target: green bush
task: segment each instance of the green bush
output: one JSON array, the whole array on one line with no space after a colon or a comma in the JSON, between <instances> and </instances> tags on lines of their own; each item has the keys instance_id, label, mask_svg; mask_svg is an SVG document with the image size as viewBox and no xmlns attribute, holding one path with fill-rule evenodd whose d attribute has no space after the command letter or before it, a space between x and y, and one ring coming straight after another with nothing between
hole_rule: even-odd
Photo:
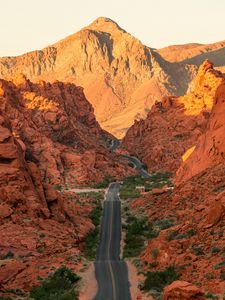
<instances>
[{"instance_id":1,"label":"green bush","mask_svg":"<svg viewBox=\"0 0 225 300\"><path fill-rule=\"evenodd\" d=\"M87 234L85 238L84 251L85 256L89 259L92 260L95 258L98 245L99 241L100 223L102 212L102 208L101 201L97 199L96 206L93 210L89 216L95 226L95 229L90 230Z\"/></svg>"},{"instance_id":2,"label":"green bush","mask_svg":"<svg viewBox=\"0 0 225 300\"><path fill-rule=\"evenodd\" d=\"M165 286L169 284L178 279L179 279L179 275L177 272L175 267L174 266L170 266L163 271L148 272L146 276L146 278L144 282L143 289L146 291L148 291L152 289L157 291L160 292L162 291Z\"/></svg>"},{"instance_id":3,"label":"green bush","mask_svg":"<svg viewBox=\"0 0 225 300\"><path fill-rule=\"evenodd\" d=\"M171 174L169 173L154 173L156 174L152 174L150 178L143 178L143 177L139 175L135 176L130 176L125 178L120 188L120 195L122 199L134 198L138 198L140 196L140 192L136 190L136 186L144 186L146 191L151 191L153 187L154 188L160 188L164 186L166 184L170 186L171 186L171 182L170 180Z\"/></svg>"},{"instance_id":4,"label":"green bush","mask_svg":"<svg viewBox=\"0 0 225 300\"><path fill-rule=\"evenodd\" d=\"M54 188L54 189L58 191L62 191L63 187L59 185L55 185Z\"/></svg>"},{"instance_id":5,"label":"green bush","mask_svg":"<svg viewBox=\"0 0 225 300\"><path fill-rule=\"evenodd\" d=\"M10 249L5 256L4 255L3 259L10 259L14 257L14 254Z\"/></svg>"},{"instance_id":6,"label":"green bush","mask_svg":"<svg viewBox=\"0 0 225 300\"><path fill-rule=\"evenodd\" d=\"M99 233L99 228L97 227L94 229L89 231L86 236L85 239L84 253L86 257L90 260L93 260L95 258L98 245Z\"/></svg>"},{"instance_id":7,"label":"green bush","mask_svg":"<svg viewBox=\"0 0 225 300\"><path fill-rule=\"evenodd\" d=\"M158 257L159 253L159 249L158 248L154 248L153 250L152 248L151 254L154 259L156 259Z\"/></svg>"},{"instance_id":8,"label":"green bush","mask_svg":"<svg viewBox=\"0 0 225 300\"><path fill-rule=\"evenodd\" d=\"M37 287L34 287L30 292L30 296L32 299L39 300L73 300L78 299L78 293L77 293L75 284L79 281L80 277L78 276L69 269L65 267L61 267L53 274L43 281L41 285Z\"/></svg>"},{"instance_id":9,"label":"green bush","mask_svg":"<svg viewBox=\"0 0 225 300\"><path fill-rule=\"evenodd\" d=\"M145 240L147 240L155 237L159 234L158 233L154 231L153 225L147 221L147 218L141 218L139 219L133 216L129 216L127 219L126 231L125 242L124 253L124 257L135 257L139 255L142 250L143 249Z\"/></svg>"},{"instance_id":10,"label":"green bush","mask_svg":"<svg viewBox=\"0 0 225 300\"><path fill-rule=\"evenodd\" d=\"M207 293L206 296L206 298L213 299L213 300L217 300L218 298L219 297L211 293Z\"/></svg>"},{"instance_id":11,"label":"green bush","mask_svg":"<svg viewBox=\"0 0 225 300\"><path fill-rule=\"evenodd\" d=\"M219 253L220 251L220 249L218 247L214 247L211 249L211 253Z\"/></svg>"}]
</instances>

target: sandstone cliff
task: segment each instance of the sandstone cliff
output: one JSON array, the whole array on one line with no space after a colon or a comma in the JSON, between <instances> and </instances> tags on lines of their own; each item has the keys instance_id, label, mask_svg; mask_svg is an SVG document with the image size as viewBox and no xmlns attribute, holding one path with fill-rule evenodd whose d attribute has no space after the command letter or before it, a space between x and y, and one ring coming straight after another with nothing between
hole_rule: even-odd
<instances>
[{"instance_id":1,"label":"sandstone cliff","mask_svg":"<svg viewBox=\"0 0 225 300\"><path fill-rule=\"evenodd\" d=\"M224 80L224 76L218 71L214 70L212 65L209 61L205 61L200 67L197 75L190 85L188 93L181 97L166 97L161 102L157 103L153 106L146 119L135 123L128 131L122 143L122 147L126 149L131 153L140 157L148 166L151 171L165 170L171 172L175 172L181 164L187 157L195 147L197 138L205 131L212 107L217 89Z\"/></svg>"},{"instance_id":2,"label":"sandstone cliff","mask_svg":"<svg viewBox=\"0 0 225 300\"><path fill-rule=\"evenodd\" d=\"M26 145L25 156L26 160L35 162L38 166L44 181L53 184L62 184L66 183L83 184L98 182L103 180L105 176L110 175L114 177L125 174L125 168L121 167L115 158L106 147L106 142L110 140L110 136L106 132L101 129L94 116L93 109L83 94L83 89L70 83L55 82L51 84L42 81L35 84L27 80L22 74L11 81L0 80L1 88L1 110L9 119L15 137Z\"/></svg>"},{"instance_id":3,"label":"sandstone cliff","mask_svg":"<svg viewBox=\"0 0 225 300\"><path fill-rule=\"evenodd\" d=\"M197 174L207 170L208 168L212 168L218 164L225 165L225 126L224 122L225 112L225 79L217 90L214 101L214 106L211 113L210 118L207 125L206 131L199 139L196 143L195 149L185 162L181 166L177 172L176 177L176 183L179 184L191 178Z\"/></svg>"},{"instance_id":4,"label":"sandstone cliff","mask_svg":"<svg viewBox=\"0 0 225 300\"><path fill-rule=\"evenodd\" d=\"M83 94L83 89L70 83L55 82L51 84L43 81L35 84L21 75L9 81L0 80L0 241L0 264L1 268L0 277L0 295L6 296L17 289L21 293L29 291L32 286L38 283L38 277L47 277L52 270L59 267L63 264L76 271L82 267L82 242L86 234L94 226L89 218L91 212L95 205L95 201L89 197L80 196L64 190L66 186L82 185L87 184L92 185L103 180L108 175L118 178L129 173L129 168L108 150L110 139L113 137L101 129L94 116L92 107ZM60 193L55 189L63 189Z\"/></svg>"}]
</instances>

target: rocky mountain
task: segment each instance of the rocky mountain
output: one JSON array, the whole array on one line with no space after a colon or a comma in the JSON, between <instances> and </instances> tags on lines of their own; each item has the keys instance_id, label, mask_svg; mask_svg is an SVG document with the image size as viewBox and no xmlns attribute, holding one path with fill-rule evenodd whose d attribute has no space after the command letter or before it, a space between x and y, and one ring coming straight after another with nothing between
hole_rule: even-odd
<instances>
[{"instance_id":1,"label":"rocky mountain","mask_svg":"<svg viewBox=\"0 0 225 300\"><path fill-rule=\"evenodd\" d=\"M192 44L172 46L157 50L146 46L123 29L111 19L100 17L88 26L76 33L58 42L39 51L35 51L16 57L6 57L0 58L0 77L6 79L19 73L23 73L30 79L34 81L40 79L48 81L59 80L65 82L71 82L84 87L84 92L88 99L94 107L95 115L103 128L119 137L123 137L128 128L133 124L134 120L145 118L152 105L164 97L170 95L180 96L186 92L189 84L196 74L196 68L206 59L210 59L214 65L222 70L225 65L224 51L225 47L225 41L208 45Z\"/></svg>"},{"instance_id":2,"label":"rocky mountain","mask_svg":"<svg viewBox=\"0 0 225 300\"><path fill-rule=\"evenodd\" d=\"M209 61L205 61L200 67L197 75L190 85L188 93L180 97L165 97L161 102L157 102L152 108L145 120L141 120L135 123L128 131L122 142L122 147L142 159L152 171L164 171L175 172L181 164L195 148L197 138L205 132L217 89L224 80L224 75L220 72L215 70Z\"/></svg>"},{"instance_id":3,"label":"rocky mountain","mask_svg":"<svg viewBox=\"0 0 225 300\"><path fill-rule=\"evenodd\" d=\"M169 46L156 51L166 60L170 62L179 62L184 61L193 64L200 65L206 58L213 62L215 67L225 67L225 41L215 43L211 44L201 44L193 43L181 45L177 45Z\"/></svg>"},{"instance_id":4,"label":"rocky mountain","mask_svg":"<svg viewBox=\"0 0 225 300\"><path fill-rule=\"evenodd\" d=\"M28 78L33 80L42 79L49 81L57 79L66 82L72 82L84 87L84 92L88 99L94 107L96 117L103 128L119 137L124 135L127 128L131 126L134 120L144 117L154 102L169 94L178 95L183 94L186 90L190 81L195 73L195 66L190 66L186 64L175 63L171 63L162 58L156 51L144 45L137 39L122 29L113 21L107 18L100 17L91 24L80 31L40 51L36 51L16 57L4 57L0 59L0 76L5 79L18 73L24 73Z\"/></svg>"}]
</instances>

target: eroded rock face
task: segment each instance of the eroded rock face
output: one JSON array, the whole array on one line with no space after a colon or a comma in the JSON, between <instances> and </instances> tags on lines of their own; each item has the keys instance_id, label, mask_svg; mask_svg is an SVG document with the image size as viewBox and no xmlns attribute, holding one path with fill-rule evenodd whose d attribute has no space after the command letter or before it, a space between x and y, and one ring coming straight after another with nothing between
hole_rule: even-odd
<instances>
[{"instance_id":1,"label":"eroded rock face","mask_svg":"<svg viewBox=\"0 0 225 300\"><path fill-rule=\"evenodd\" d=\"M58 268L61 263L71 265L71 268L75 270L79 267L79 262L71 264L66 260L73 256L75 260L80 254L79 246L80 242L87 232L93 226L88 216L93 206L87 198L81 207L77 202L77 198L74 194L70 199L69 195L62 195L55 191L51 185L43 185L41 175L37 165L33 162L26 162L25 157L25 148L23 143L19 142L12 132L9 120L1 114L0 117L0 238L1 242L0 247L0 262L1 266L0 279L0 295L6 295L6 289L20 289L27 291L38 282L38 276L46 277L52 267Z\"/></svg>"},{"instance_id":2,"label":"eroded rock face","mask_svg":"<svg viewBox=\"0 0 225 300\"><path fill-rule=\"evenodd\" d=\"M111 138L108 134L101 129L94 116L93 109L86 99L83 93L83 89L72 84L65 84L58 82L51 84L42 81L42 82L35 84L26 79L22 74L9 82L3 80L0 82L2 94L1 99L1 110L7 117L12 127L13 133L17 141L24 150L23 154L27 161L32 161L37 164L43 178L46 183L57 184L67 183L84 184L101 181L107 175L114 177L125 174L126 169L118 163L114 156L111 155L106 146L106 140ZM8 149L5 144L0 150L3 155L8 155L7 159L13 159L13 149ZM6 139L9 133L6 129L1 132L2 139Z\"/></svg>"},{"instance_id":3,"label":"eroded rock face","mask_svg":"<svg viewBox=\"0 0 225 300\"><path fill-rule=\"evenodd\" d=\"M193 150L196 145L197 139L205 132L217 89L224 80L224 74L214 70L212 65L209 61L205 61L201 66L196 77L191 84L189 88L189 92L183 97L166 97L161 102L157 103L153 106L146 119L135 123L128 131L122 143L122 147L135 155L140 157L148 166L153 171L163 170L164 171L175 172L178 168L191 152L187 153L188 155L184 155L188 149Z\"/></svg>"},{"instance_id":4,"label":"eroded rock face","mask_svg":"<svg viewBox=\"0 0 225 300\"><path fill-rule=\"evenodd\" d=\"M160 230L158 236L149 240L148 245L141 255L144 271L151 270L164 270L167 266L175 265L180 275L180 280L190 282L190 289L194 291L193 284L212 293L223 295L225 290L224 273L224 257L225 195L225 178L223 153L225 144L224 135L224 99L225 91L224 76L220 73L214 71L210 63L206 62L200 69L197 77L190 88L189 94L180 98L169 98L164 100L160 106L161 112L158 107L152 109L147 120L136 124L131 129L131 134L125 138L124 144L129 145L128 149L134 149L138 152L144 144L142 138L146 142L145 155L149 146L149 157L151 149L158 143L164 146L163 151L157 150L162 159L157 161L157 154L148 161L147 156L143 156L143 160L149 164L150 169L174 171L174 179L175 185L174 189L161 194L150 193L142 196L142 198L132 202L131 208L136 216L144 211L147 213L150 222L159 221L166 224L170 223L169 228ZM165 296L169 299L184 299L195 296L186 292L183 283L174 283ZM171 136L178 131L183 137L179 142L172 142ZM169 148L179 156L165 155L165 151ZM132 144L134 136L139 138L137 144ZM185 154L183 156L179 147L184 147ZM199 124L197 133L193 124ZM184 139L184 132L188 134ZM158 118L161 122L155 123ZM139 143L140 149L136 150ZM147 123L150 129L145 127ZM175 171L180 166L176 174ZM157 252L157 256L153 254Z\"/></svg>"},{"instance_id":5,"label":"eroded rock face","mask_svg":"<svg viewBox=\"0 0 225 300\"><path fill-rule=\"evenodd\" d=\"M205 134L202 135L197 142L196 148L191 155L181 166L177 172L176 180L176 184L180 184L182 182L187 180L197 174L216 164L220 163L225 165L225 125L224 121L225 115L225 83L223 82L217 90L215 97L215 102L206 130Z\"/></svg>"},{"instance_id":6,"label":"eroded rock face","mask_svg":"<svg viewBox=\"0 0 225 300\"><path fill-rule=\"evenodd\" d=\"M115 22L107 18L101 17L96 20L91 24L80 31L51 46L40 51L36 51L17 57L0 58L0 77L5 78L20 73L24 73L30 80L43 79L47 81L52 80L59 80L75 83L84 87L85 94L94 107L96 117L103 128L119 137L123 136L128 127L132 125L134 120L142 116L146 116L148 110L156 100L161 99L164 95L173 94L179 95L185 92L190 81L195 73L196 68L193 65L179 64L174 65L166 61L154 50L144 45L138 40L119 27Z\"/></svg>"},{"instance_id":7,"label":"eroded rock face","mask_svg":"<svg viewBox=\"0 0 225 300\"><path fill-rule=\"evenodd\" d=\"M33 286L38 283L38 277L47 277L49 273L63 264L76 271L82 267L82 243L86 234L94 226L89 218L90 213L94 207L93 199L68 192L59 193L55 188L61 185L69 184L73 185L87 184L91 185L102 180L107 174L116 177L129 173L129 169L121 163L115 154L111 154L105 143L110 141L111 136L101 129L94 116L92 107L86 99L82 89L72 84L65 84L61 82L50 83L42 82L34 84L21 75L9 81L0 80L0 242L0 295L7 296L7 289L20 289L26 292Z\"/></svg>"}]
</instances>

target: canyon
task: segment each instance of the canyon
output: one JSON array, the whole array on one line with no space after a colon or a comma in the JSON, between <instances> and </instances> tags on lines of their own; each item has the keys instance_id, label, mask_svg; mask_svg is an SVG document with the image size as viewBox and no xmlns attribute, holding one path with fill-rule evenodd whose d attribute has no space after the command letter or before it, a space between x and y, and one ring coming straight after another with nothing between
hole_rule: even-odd
<instances>
[{"instance_id":1,"label":"canyon","mask_svg":"<svg viewBox=\"0 0 225 300\"><path fill-rule=\"evenodd\" d=\"M162 296L166 299L205 299L208 292L224 298L225 284L224 256L225 202L225 140L224 136L225 96L225 71L224 41L208 45L192 44L170 46L162 49L156 49L145 46L111 19L100 17L88 26L51 46L16 57L0 57L0 269L0 297L26 298L33 287L40 284L40 278L46 278L55 270L64 266L82 275L82 269L91 262L85 255L85 244L88 235L98 228L93 211L109 201L111 190L107 189L110 183L117 182L112 202L118 202L120 193L123 220L119 215L118 237L122 228L122 246L127 243L126 235L132 218L147 219L157 233L145 240L139 256L131 257L129 262L138 264L137 271L145 277L150 271L158 276L166 268L174 267L180 275L157 294L144 293L139 290L136 299L157 299ZM129 181L134 185L127 188L128 197L124 199L124 187ZM84 188L89 192L77 193L73 191ZM97 201L95 191L100 192L101 200ZM110 242L105 243L105 252L112 241L110 236ZM139 280L139 287L143 285L143 277ZM97 224L102 218L99 214Z\"/></svg>"}]
</instances>

